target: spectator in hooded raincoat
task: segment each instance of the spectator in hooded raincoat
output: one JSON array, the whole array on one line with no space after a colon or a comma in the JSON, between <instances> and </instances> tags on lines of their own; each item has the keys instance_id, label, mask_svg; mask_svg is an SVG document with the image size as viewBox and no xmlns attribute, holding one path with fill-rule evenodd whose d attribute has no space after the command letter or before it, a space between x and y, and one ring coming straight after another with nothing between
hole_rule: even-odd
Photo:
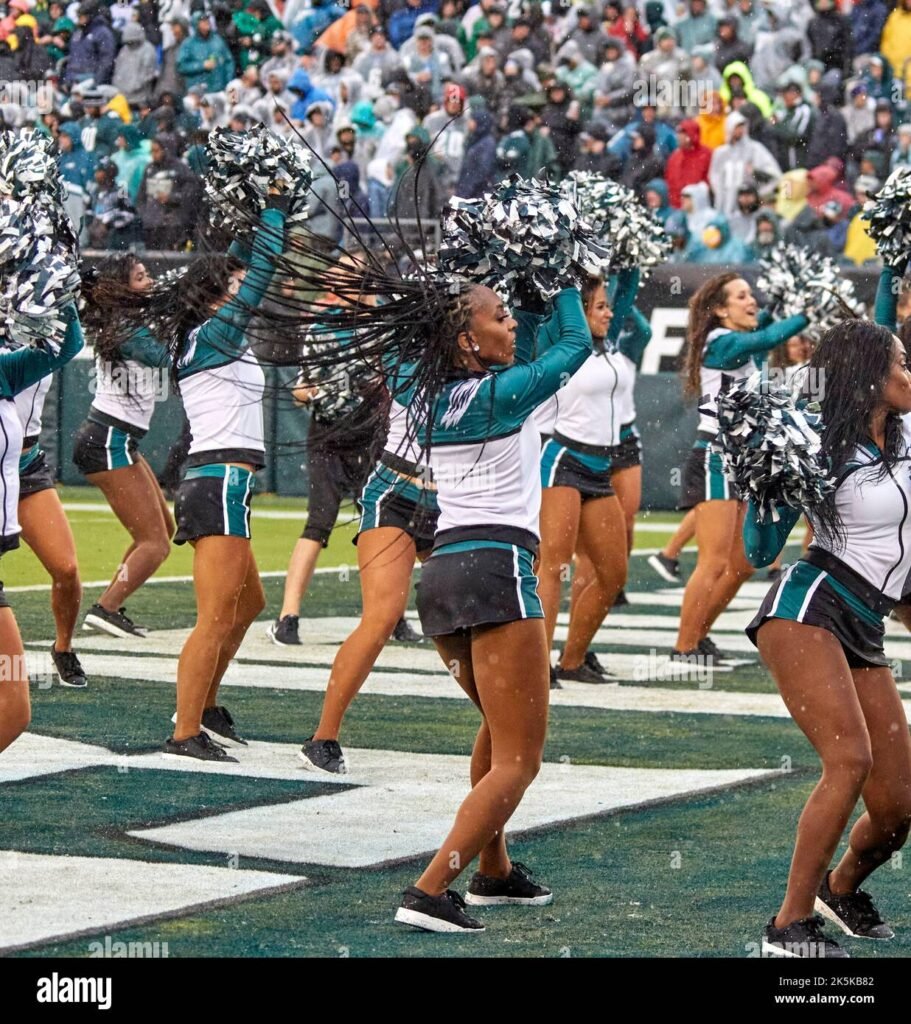
<instances>
[{"instance_id":1,"label":"spectator in hooded raincoat","mask_svg":"<svg viewBox=\"0 0 911 1024\"><path fill-rule=\"evenodd\" d=\"M193 15L193 35L181 44L176 63L177 71L183 76L188 89L195 85L202 84L208 93L222 92L235 76L235 62L226 43L212 27L212 20L207 14L199 12Z\"/></svg>"},{"instance_id":2,"label":"spectator in hooded raincoat","mask_svg":"<svg viewBox=\"0 0 911 1024\"><path fill-rule=\"evenodd\" d=\"M670 206L675 209L680 207L681 191L687 185L702 181L708 182L709 169L712 158L712 151L701 143L701 131L697 120L688 119L681 122L677 130L678 147L668 158L665 169L665 178Z\"/></svg>"},{"instance_id":3,"label":"spectator in hooded raincoat","mask_svg":"<svg viewBox=\"0 0 911 1024\"><path fill-rule=\"evenodd\" d=\"M139 106L151 100L154 85L158 72L158 62L155 48L147 39L143 28L136 22L126 24L121 34L123 44L117 55L115 62L112 83L124 96L131 106Z\"/></svg>"}]
</instances>

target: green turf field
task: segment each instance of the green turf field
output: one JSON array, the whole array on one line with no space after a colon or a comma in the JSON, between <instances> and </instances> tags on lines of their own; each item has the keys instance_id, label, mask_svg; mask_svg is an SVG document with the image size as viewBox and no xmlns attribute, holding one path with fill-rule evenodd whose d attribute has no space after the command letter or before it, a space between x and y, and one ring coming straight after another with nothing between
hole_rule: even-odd
<instances>
[{"instance_id":1,"label":"green turf field","mask_svg":"<svg viewBox=\"0 0 911 1024\"><path fill-rule=\"evenodd\" d=\"M145 641L130 642L82 634L80 648L92 680L85 692L34 686L32 730L0 757L0 875L18 899L0 922L0 948L21 956L89 956L105 938L169 956L750 956L783 890L797 815L816 778L816 755L778 705L773 684L755 662L705 681L636 678L637 667L672 643L680 592L657 578L640 555L633 557L628 588L634 604L613 614L595 644L604 661L627 678L615 688L570 684L554 698L544 768L529 794L525 826L511 850L558 894L550 908L486 910L486 933L464 937L428 936L391 924L401 890L414 881L467 787L467 756L477 724L476 714L425 647L389 646L350 713L342 742L351 752L352 774L336 781L300 770L295 749L313 730L332 653L359 613L359 592L349 525L337 531L305 604L302 649L276 649L262 637L266 619L256 624L226 678L222 696L251 742L238 771L166 764L157 755L173 711L175 661L184 631L194 622L192 596L189 552L176 548L157 576L130 601L130 614L154 631ZM15 590L47 583L32 555L23 549L4 558L4 576L27 646L38 655L53 636L46 589ZM870 885L899 936L887 945L847 940L853 956L908 956L911 951L911 878L899 856ZM301 527L303 503L263 497L254 505L254 543L262 571L280 574ZM85 507L71 511L84 580L102 580L112 573L126 537L104 509ZM748 659L741 624L763 589L757 581L719 624L718 645ZM636 549L651 550L667 539L676 516L645 516ZM911 640L891 628L887 648L898 661L911 654ZM62 495L67 505L101 505L95 492L70 488ZM279 606L282 580L279 574L265 579L270 614Z\"/></svg>"}]
</instances>

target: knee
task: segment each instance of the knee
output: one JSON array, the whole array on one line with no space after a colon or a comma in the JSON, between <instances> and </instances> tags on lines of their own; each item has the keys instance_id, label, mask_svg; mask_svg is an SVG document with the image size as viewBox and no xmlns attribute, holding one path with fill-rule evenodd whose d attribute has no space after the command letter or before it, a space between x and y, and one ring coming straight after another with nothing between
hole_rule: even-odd
<instances>
[{"instance_id":1,"label":"knee","mask_svg":"<svg viewBox=\"0 0 911 1024\"><path fill-rule=\"evenodd\" d=\"M834 775L846 779L858 789L862 788L873 767L873 757L869 745L857 744L838 751L836 756L823 759L824 775Z\"/></svg>"},{"instance_id":2,"label":"knee","mask_svg":"<svg viewBox=\"0 0 911 1024\"><path fill-rule=\"evenodd\" d=\"M170 552L170 538L166 535L161 535L147 542L147 548L151 557L153 557L157 564L163 563L167 558Z\"/></svg>"},{"instance_id":3,"label":"knee","mask_svg":"<svg viewBox=\"0 0 911 1024\"><path fill-rule=\"evenodd\" d=\"M71 589L80 585L80 579L78 565L75 560L71 560L64 563L56 567L53 573L53 579L55 587L62 588Z\"/></svg>"},{"instance_id":4,"label":"knee","mask_svg":"<svg viewBox=\"0 0 911 1024\"><path fill-rule=\"evenodd\" d=\"M557 584L570 578L572 569L572 552L546 550L542 552L538 575L540 579Z\"/></svg>"},{"instance_id":5,"label":"knee","mask_svg":"<svg viewBox=\"0 0 911 1024\"><path fill-rule=\"evenodd\" d=\"M751 578L755 572L755 568L747 562L743 562L729 569L729 571L740 583L745 582Z\"/></svg>"},{"instance_id":6,"label":"knee","mask_svg":"<svg viewBox=\"0 0 911 1024\"><path fill-rule=\"evenodd\" d=\"M697 566L705 578L713 582L719 581L729 569L729 564L725 559L713 556L700 558Z\"/></svg>"},{"instance_id":7,"label":"knee","mask_svg":"<svg viewBox=\"0 0 911 1024\"><path fill-rule=\"evenodd\" d=\"M528 788L539 773L542 763L542 752L529 752L517 757L509 766L509 770L514 780L515 787L523 791Z\"/></svg>"},{"instance_id":8,"label":"knee","mask_svg":"<svg viewBox=\"0 0 911 1024\"><path fill-rule=\"evenodd\" d=\"M266 598L261 586L256 592L245 596L238 604L235 619L235 625L242 625L246 627L253 623L266 607Z\"/></svg>"}]
</instances>

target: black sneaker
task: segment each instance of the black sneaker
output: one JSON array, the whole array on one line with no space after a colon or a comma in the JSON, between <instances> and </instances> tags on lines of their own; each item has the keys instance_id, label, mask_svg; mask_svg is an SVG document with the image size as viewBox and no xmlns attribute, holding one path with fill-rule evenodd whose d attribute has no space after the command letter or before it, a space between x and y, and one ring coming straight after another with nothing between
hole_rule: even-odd
<instances>
[{"instance_id":1,"label":"black sneaker","mask_svg":"<svg viewBox=\"0 0 911 1024\"><path fill-rule=\"evenodd\" d=\"M237 759L228 755L224 747L213 741L204 731L183 741L178 742L171 738L167 740L164 746L162 756L171 759L175 759L179 757L188 757L206 761L229 763L238 763Z\"/></svg>"},{"instance_id":2,"label":"black sneaker","mask_svg":"<svg viewBox=\"0 0 911 1024\"><path fill-rule=\"evenodd\" d=\"M122 638L141 638L147 636L147 630L135 624L126 614L126 610L123 606L116 612L109 612L96 602L89 610L85 617L83 625L83 629L96 629L114 636Z\"/></svg>"},{"instance_id":3,"label":"black sneaker","mask_svg":"<svg viewBox=\"0 0 911 1024\"><path fill-rule=\"evenodd\" d=\"M552 665L549 670L550 676L550 690L558 690L563 689L562 685L559 681L557 675L557 671Z\"/></svg>"},{"instance_id":4,"label":"black sneaker","mask_svg":"<svg viewBox=\"0 0 911 1024\"><path fill-rule=\"evenodd\" d=\"M402 902L395 915L395 921L428 931L444 933L469 932L481 932L485 930L481 923L467 915L464 911L466 904L462 897L455 891L449 890L438 896L432 896L415 887L410 887L404 891Z\"/></svg>"},{"instance_id":5,"label":"black sneaker","mask_svg":"<svg viewBox=\"0 0 911 1024\"><path fill-rule=\"evenodd\" d=\"M58 652L52 644L51 654L58 676L59 681L62 686L73 688L87 688L87 678L77 655L72 651Z\"/></svg>"},{"instance_id":6,"label":"black sneaker","mask_svg":"<svg viewBox=\"0 0 911 1024\"><path fill-rule=\"evenodd\" d=\"M610 674L601 663L595 652L588 650L586 653L583 664L594 671L605 677L609 677Z\"/></svg>"},{"instance_id":7,"label":"black sneaker","mask_svg":"<svg viewBox=\"0 0 911 1024\"><path fill-rule=\"evenodd\" d=\"M821 885L815 902L815 910L836 924L849 936L873 939L890 939L894 937L894 932L882 919L872 900L870 894L865 891L858 889L851 893L841 895L833 894L829 886L829 876L831 872L827 872Z\"/></svg>"},{"instance_id":8,"label":"black sneaker","mask_svg":"<svg viewBox=\"0 0 911 1024\"><path fill-rule=\"evenodd\" d=\"M594 684L603 684L609 681L606 677L599 672L584 662L575 669L566 669L558 664L556 671L557 677L559 680L580 682Z\"/></svg>"},{"instance_id":9,"label":"black sneaker","mask_svg":"<svg viewBox=\"0 0 911 1024\"><path fill-rule=\"evenodd\" d=\"M666 581L670 583L678 583L682 582L679 563L679 560L666 557L663 553L660 552L650 556L647 560L648 564Z\"/></svg>"},{"instance_id":10,"label":"black sneaker","mask_svg":"<svg viewBox=\"0 0 911 1024\"><path fill-rule=\"evenodd\" d=\"M223 705L204 709L202 717L203 730L218 740L225 741L238 745L247 746L248 742L239 736L236 730L233 718Z\"/></svg>"},{"instance_id":11,"label":"black sneaker","mask_svg":"<svg viewBox=\"0 0 911 1024\"><path fill-rule=\"evenodd\" d=\"M774 927L774 916L764 930L761 951L763 956L822 959L850 958L850 954L822 932L823 920L818 914L807 918L793 922L784 928Z\"/></svg>"},{"instance_id":12,"label":"black sneaker","mask_svg":"<svg viewBox=\"0 0 911 1024\"><path fill-rule=\"evenodd\" d=\"M506 879L502 879L484 875L478 872L473 876L465 897L466 903L473 906L514 905L543 906L553 902L553 894L551 889L533 882L529 868L518 862L513 862L511 873Z\"/></svg>"},{"instance_id":13,"label":"black sneaker","mask_svg":"<svg viewBox=\"0 0 911 1024\"><path fill-rule=\"evenodd\" d=\"M312 736L304 742L298 756L309 768L333 774L347 774L348 770L342 749L336 740L314 740Z\"/></svg>"},{"instance_id":14,"label":"black sneaker","mask_svg":"<svg viewBox=\"0 0 911 1024\"><path fill-rule=\"evenodd\" d=\"M628 606L630 602L624 590L622 588L615 598L612 607L616 608L617 607Z\"/></svg>"},{"instance_id":15,"label":"black sneaker","mask_svg":"<svg viewBox=\"0 0 911 1024\"><path fill-rule=\"evenodd\" d=\"M299 634L299 616L287 615L271 623L266 632L274 644L281 646L288 646L301 645Z\"/></svg>"},{"instance_id":16,"label":"black sneaker","mask_svg":"<svg viewBox=\"0 0 911 1024\"><path fill-rule=\"evenodd\" d=\"M723 654L711 638L707 636L700 641L697 646L698 653L717 662L721 661L729 656Z\"/></svg>"},{"instance_id":17,"label":"black sneaker","mask_svg":"<svg viewBox=\"0 0 911 1024\"><path fill-rule=\"evenodd\" d=\"M392 635L392 639L399 642L408 643L422 643L425 639L423 635L416 632L406 618L402 617L396 625Z\"/></svg>"}]
</instances>

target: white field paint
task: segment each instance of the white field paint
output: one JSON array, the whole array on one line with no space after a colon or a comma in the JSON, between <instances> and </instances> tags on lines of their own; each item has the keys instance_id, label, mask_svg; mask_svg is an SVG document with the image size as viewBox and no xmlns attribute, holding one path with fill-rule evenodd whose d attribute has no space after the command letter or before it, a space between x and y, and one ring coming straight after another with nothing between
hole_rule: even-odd
<instances>
[{"instance_id":1,"label":"white field paint","mask_svg":"<svg viewBox=\"0 0 911 1024\"><path fill-rule=\"evenodd\" d=\"M465 756L419 754L368 749L353 749L346 751L351 774L335 778L358 788L338 793L207 817L203 828L193 821L131 832L135 837L195 850L236 851L243 857L265 857L279 861L365 867L436 851L469 787L469 758ZM510 823L509 831L513 833L628 807L685 796L777 773L766 770L645 769L574 765L567 760L545 764ZM285 765L296 755L296 746L259 742L238 755L246 764ZM319 772L309 776L320 781L334 778Z\"/></svg>"},{"instance_id":2,"label":"white field paint","mask_svg":"<svg viewBox=\"0 0 911 1024\"><path fill-rule=\"evenodd\" d=\"M186 913L222 901L305 883L301 876L243 869L243 858L264 858L293 863L364 867L429 853L435 849L468 789L469 757L360 749L347 750L352 772L342 777L306 772L296 757L297 745L254 742L239 752L239 764L213 764L165 759L156 753L126 757L86 744L27 734L9 748L0 761L0 783L54 772L99 766L117 767L110 775L112 791L122 773L148 770L204 773L337 784L338 792L129 832L137 839L224 855L226 868L149 863L144 860L55 856L0 851L0 884L8 895L0 925L0 951ZM568 756L544 766L509 827L514 833L602 813L689 796L780 773L760 769L715 770L615 768L572 764Z\"/></svg>"},{"instance_id":3,"label":"white field paint","mask_svg":"<svg viewBox=\"0 0 911 1024\"><path fill-rule=\"evenodd\" d=\"M0 918L0 952L113 928L186 913L249 896L306 884L304 876L218 867L159 863L103 857L71 857L0 850L0 885L4 894L4 911Z\"/></svg>"}]
</instances>

